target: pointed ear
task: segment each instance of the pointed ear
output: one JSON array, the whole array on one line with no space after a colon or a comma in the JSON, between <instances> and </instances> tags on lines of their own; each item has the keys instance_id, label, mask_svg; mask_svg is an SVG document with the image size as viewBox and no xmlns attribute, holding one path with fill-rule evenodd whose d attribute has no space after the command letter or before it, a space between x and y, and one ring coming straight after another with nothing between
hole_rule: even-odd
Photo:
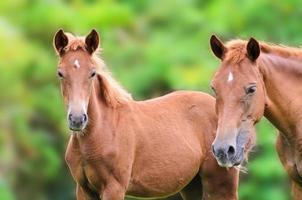
<instances>
[{"instance_id":1,"label":"pointed ear","mask_svg":"<svg viewBox=\"0 0 302 200\"><path fill-rule=\"evenodd\" d=\"M214 35L212 35L210 40L210 44L212 51L215 55L217 57L222 60L226 52L226 48L220 40L219 38Z\"/></svg>"},{"instance_id":2,"label":"pointed ear","mask_svg":"<svg viewBox=\"0 0 302 200\"><path fill-rule=\"evenodd\" d=\"M53 44L54 42L54 47L57 53L61 56L62 56L64 52L64 48L67 46L68 42L68 37L67 37L62 29L58 30L54 37Z\"/></svg>"},{"instance_id":3,"label":"pointed ear","mask_svg":"<svg viewBox=\"0 0 302 200\"><path fill-rule=\"evenodd\" d=\"M253 38L250 38L250 39L247 44L247 54L248 58L252 61L254 61L259 57L260 53L260 46L258 42L258 41Z\"/></svg>"},{"instance_id":4,"label":"pointed ear","mask_svg":"<svg viewBox=\"0 0 302 200\"><path fill-rule=\"evenodd\" d=\"M90 54L94 53L97 49L99 44L99 36L96 30L94 28L88 35L85 39L86 48L87 50Z\"/></svg>"}]
</instances>

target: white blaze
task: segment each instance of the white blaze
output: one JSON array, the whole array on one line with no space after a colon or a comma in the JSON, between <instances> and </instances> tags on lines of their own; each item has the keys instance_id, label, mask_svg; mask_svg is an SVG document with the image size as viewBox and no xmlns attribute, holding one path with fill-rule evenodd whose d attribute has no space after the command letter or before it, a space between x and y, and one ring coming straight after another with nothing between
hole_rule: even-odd
<instances>
[{"instance_id":1,"label":"white blaze","mask_svg":"<svg viewBox=\"0 0 302 200\"><path fill-rule=\"evenodd\" d=\"M233 81L234 78L232 72L230 72L228 76L227 82L229 82Z\"/></svg>"},{"instance_id":2,"label":"white blaze","mask_svg":"<svg viewBox=\"0 0 302 200\"><path fill-rule=\"evenodd\" d=\"M75 68L78 68L76 69L80 68L80 64L78 60L76 59L74 63Z\"/></svg>"}]
</instances>

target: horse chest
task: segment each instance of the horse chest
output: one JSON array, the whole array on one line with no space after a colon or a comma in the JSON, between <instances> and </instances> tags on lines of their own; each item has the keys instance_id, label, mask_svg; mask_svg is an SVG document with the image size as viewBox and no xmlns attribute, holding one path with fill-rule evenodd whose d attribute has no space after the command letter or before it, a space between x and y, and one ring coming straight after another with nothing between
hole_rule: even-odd
<instances>
[{"instance_id":1,"label":"horse chest","mask_svg":"<svg viewBox=\"0 0 302 200\"><path fill-rule=\"evenodd\" d=\"M293 168L292 171L292 175L294 179L302 184L302 139L300 138L296 138L292 144L287 148L290 148L290 151L293 156L289 158L290 161Z\"/></svg>"},{"instance_id":2,"label":"horse chest","mask_svg":"<svg viewBox=\"0 0 302 200\"><path fill-rule=\"evenodd\" d=\"M287 156L287 161L285 167L288 173L292 178L293 179L297 182L301 183L302 185L302 164L301 153L296 151L298 150L296 148L293 152L291 149L288 149L289 154ZM292 155L289 155L290 154Z\"/></svg>"},{"instance_id":3,"label":"horse chest","mask_svg":"<svg viewBox=\"0 0 302 200\"><path fill-rule=\"evenodd\" d=\"M294 161L296 160L294 159L288 159L286 165L285 163L285 168L287 172L290 176L291 178L297 182L301 182L302 184L302 176L301 176L302 174L300 168L301 170L301 165L302 163Z\"/></svg>"},{"instance_id":4,"label":"horse chest","mask_svg":"<svg viewBox=\"0 0 302 200\"><path fill-rule=\"evenodd\" d=\"M105 175L107 170L102 169L102 165L100 169L100 167L94 167L96 166L90 164L83 160L80 160L82 161L77 164L79 164L78 166L74 166L70 168L72 174L76 182L83 188L86 193L91 195L92 197L93 195L94 194L98 194L103 190L106 179L107 176Z\"/></svg>"},{"instance_id":5,"label":"horse chest","mask_svg":"<svg viewBox=\"0 0 302 200\"><path fill-rule=\"evenodd\" d=\"M88 159L87 159L84 155L81 163L81 167L82 175L86 182L89 186L91 188L94 190L101 191L104 186L105 183L112 177L114 172L116 168L113 164L115 160L114 157L115 159L114 153L110 153L108 154L104 154Z\"/></svg>"},{"instance_id":6,"label":"horse chest","mask_svg":"<svg viewBox=\"0 0 302 200\"><path fill-rule=\"evenodd\" d=\"M302 174L300 168L301 170L302 164L301 159L299 159L299 153L297 153L296 145L296 141L290 142L281 131L278 137L276 146L279 157L282 163L288 174L291 178L297 182L301 182L302 184Z\"/></svg>"},{"instance_id":7,"label":"horse chest","mask_svg":"<svg viewBox=\"0 0 302 200\"><path fill-rule=\"evenodd\" d=\"M292 162L294 163L294 167L293 174L295 179L302 184L302 161L300 153L297 155L296 153L295 158Z\"/></svg>"},{"instance_id":8,"label":"horse chest","mask_svg":"<svg viewBox=\"0 0 302 200\"><path fill-rule=\"evenodd\" d=\"M102 186L104 182L104 180L102 178L101 172L97 171L98 170L94 167L86 163L83 163L82 166L83 178L86 185L93 190L97 191L101 190Z\"/></svg>"},{"instance_id":9,"label":"horse chest","mask_svg":"<svg viewBox=\"0 0 302 200\"><path fill-rule=\"evenodd\" d=\"M80 185L89 193L93 192L100 191L104 182L104 177L106 177L106 171L107 171L102 163L99 163L102 161L94 161L94 162L83 159L81 154L78 152L71 151L67 151L66 157L66 161L69 167L71 173L75 181Z\"/></svg>"}]
</instances>

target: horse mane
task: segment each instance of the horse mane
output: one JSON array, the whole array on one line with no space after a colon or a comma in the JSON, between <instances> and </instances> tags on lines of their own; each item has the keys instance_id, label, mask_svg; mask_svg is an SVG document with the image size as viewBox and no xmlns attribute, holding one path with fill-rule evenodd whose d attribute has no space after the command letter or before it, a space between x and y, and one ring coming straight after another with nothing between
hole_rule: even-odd
<instances>
[{"instance_id":1,"label":"horse mane","mask_svg":"<svg viewBox=\"0 0 302 200\"><path fill-rule=\"evenodd\" d=\"M262 53L271 54L277 55L286 58L290 58L301 59L302 61L302 49L293 47L289 47L284 45L278 44L272 44L264 42L260 41L262 42L259 42L261 50ZM225 56L225 59L230 62L234 63L238 63L242 61L242 60L246 58L246 46L248 41L239 39L235 39L230 41L226 43L227 52Z\"/></svg>"},{"instance_id":2,"label":"horse mane","mask_svg":"<svg viewBox=\"0 0 302 200\"><path fill-rule=\"evenodd\" d=\"M104 61L98 56L96 54L92 57L96 65L96 70L97 74L101 77L100 83L102 95L104 98L106 104L112 107L116 107L117 105L122 104L129 101L129 100L133 100L131 94L126 91L112 76L111 73L106 66Z\"/></svg>"},{"instance_id":3,"label":"horse mane","mask_svg":"<svg viewBox=\"0 0 302 200\"><path fill-rule=\"evenodd\" d=\"M95 64L96 68L96 73L99 75L100 89L101 94L107 106L115 107L120 104L127 102L132 99L132 98L131 94L126 91L112 76L105 63L100 57L99 55L101 51L101 48L99 48L92 54L92 59ZM79 37L75 36L70 33L66 33L66 34L68 38L68 45L63 49L67 52L68 51L75 51L80 49L84 51L87 51L85 47L85 37Z\"/></svg>"}]
</instances>

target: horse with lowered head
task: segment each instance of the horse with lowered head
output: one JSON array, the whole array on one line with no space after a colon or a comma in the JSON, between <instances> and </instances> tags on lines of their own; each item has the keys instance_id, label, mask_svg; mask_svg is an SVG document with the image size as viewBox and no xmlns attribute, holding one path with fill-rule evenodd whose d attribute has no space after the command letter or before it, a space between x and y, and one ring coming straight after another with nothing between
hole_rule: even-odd
<instances>
[{"instance_id":1,"label":"horse with lowered head","mask_svg":"<svg viewBox=\"0 0 302 200\"><path fill-rule=\"evenodd\" d=\"M240 165L245 158L245 154L253 146L255 137L255 130L254 125L260 120L263 115L280 131L277 141L276 146L279 157L291 180L293 196L295 200L302 200L302 194L302 99L300 94L302 91L302 50L285 46L273 45L258 41L252 38L248 41L238 40L233 40L224 45L216 36L212 36L210 42L213 53L221 60L221 65L212 80L212 87L216 94L216 107L218 115L218 123L217 134L213 146L213 151L217 160L221 166L231 167L235 165Z\"/></svg>"},{"instance_id":2,"label":"horse with lowered head","mask_svg":"<svg viewBox=\"0 0 302 200\"><path fill-rule=\"evenodd\" d=\"M67 109L67 118L71 134L65 157L71 173L76 183L76 195L78 200L122 200L126 195L138 197L153 198L165 197L179 192L184 199L193 200L201 199L230 200L237 199L238 169L226 169L219 166L212 155L210 148L215 135L216 126L215 99L209 95L199 92L179 91L155 99L144 101L134 101L128 93L112 78L103 61L96 54L99 44L99 34L94 29L85 37L78 37L59 29L54 38L54 47L59 56L58 75L61 85L61 90Z\"/></svg>"}]
</instances>

